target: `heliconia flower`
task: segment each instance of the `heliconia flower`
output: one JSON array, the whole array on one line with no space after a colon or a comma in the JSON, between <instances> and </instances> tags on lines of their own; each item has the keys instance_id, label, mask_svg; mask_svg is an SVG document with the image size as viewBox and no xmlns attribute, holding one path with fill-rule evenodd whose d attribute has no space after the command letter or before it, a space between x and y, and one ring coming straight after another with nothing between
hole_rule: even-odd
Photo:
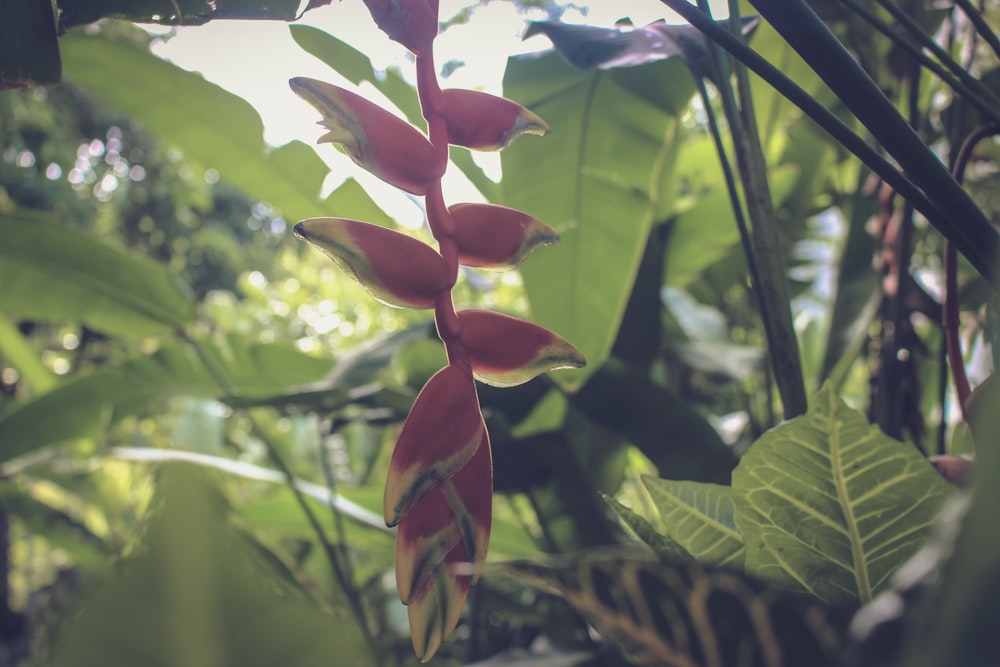
<instances>
[{"instance_id":1,"label":"heliconia flower","mask_svg":"<svg viewBox=\"0 0 1000 667\"><path fill-rule=\"evenodd\" d=\"M482 92L463 89L444 89L443 93L444 113L448 130L449 143L473 149L486 151L503 149L521 134L543 135L548 133L549 127L541 118L524 107L510 100Z\"/></svg>"},{"instance_id":2,"label":"heliconia flower","mask_svg":"<svg viewBox=\"0 0 1000 667\"><path fill-rule=\"evenodd\" d=\"M456 227L455 234L459 252L459 262L467 266L496 270L507 270L519 267L527 255L537 247L559 241L559 236L552 228L535 218L518 210L493 204L459 203L448 208Z\"/></svg>"},{"instance_id":3,"label":"heliconia flower","mask_svg":"<svg viewBox=\"0 0 1000 667\"><path fill-rule=\"evenodd\" d=\"M351 219L323 217L307 219L296 224L294 230L296 235L318 248L330 257L347 273L355 279L374 297L387 305L412 308L433 308L438 297L451 288L450 275L446 260L429 246L409 236L380 226Z\"/></svg>"},{"instance_id":4,"label":"heliconia flower","mask_svg":"<svg viewBox=\"0 0 1000 667\"><path fill-rule=\"evenodd\" d=\"M416 55L423 55L431 52L433 41L438 31L438 22L436 13L430 6L427 0L364 0L377 26L393 40L403 45Z\"/></svg>"},{"instance_id":5,"label":"heliconia flower","mask_svg":"<svg viewBox=\"0 0 1000 667\"><path fill-rule=\"evenodd\" d=\"M506 387L523 383L544 372L562 368L579 368L585 365L585 360L578 350L563 338L539 325L520 319L486 310L465 310L458 313L462 331L462 340L471 362L475 378L491 386Z\"/></svg>"},{"instance_id":6,"label":"heliconia flower","mask_svg":"<svg viewBox=\"0 0 1000 667\"><path fill-rule=\"evenodd\" d=\"M465 369L449 364L434 374L419 393L407 417L390 460L384 496L384 518L388 526L396 525L414 502L431 488L453 476L467 464L480 447L485 432L485 428L473 382Z\"/></svg>"},{"instance_id":7,"label":"heliconia flower","mask_svg":"<svg viewBox=\"0 0 1000 667\"><path fill-rule=\"evenodd\" d=\"M435 569L443 563L445 555L461 540L471 569L465 574L474 584L481 572L488 547L492 512L492 466L489 440L485 430L480 445L472 459L451 478L432 488L414 502L399 523L396 539L396 578L399 597L404 604L409 604L419 588Z\"/></svg>"},{"instance_id":8,"label":"heliconia flower","mask_svg":"<svg viewBox=\"0 0 1000 667\"><path fill-rule=\"evenodd\" d=\"M471 584L475 583L481 572L489 541L492 511L492 465L489 439L485 431L474 457L451 478L432 488L415 502L399 524L396 540L396 574L399 597L407 605L411 637L416 654L423 662L432 657L444 640L456 627Z\"/></svg>"},{"instance_id":9,"label":"heliconia flower","mask_svg":"<svg viewBox=\"0 0 1000 667\"><path fill-rule=\"evenodd\" d=\"M451 569L453 565L461 565L467 562L464 543L459 542L445 555L442 565L435 569L432 576L426 579L413 596L407 608L411 640L416 656L423 662L430 660L457 625L471 584L467 576L456 576Z\"/></svg>"},{"instance_id":10,"label":"heliconia flower","mask_svg":"<svg viewBox=\"0 0 1000 667\"><path fill-rule=\"evenodd\" d=\"M305 77L297 77L290 80L292 90L319 111L324 119L319 123L329 130L317 142L331 142L342 146L355 163L381 179L411 194L424 195L430 185L437 182L444 173L447 163L422 133L405 121L361 96L337 86Z\"/></svg>"}]
</instances>

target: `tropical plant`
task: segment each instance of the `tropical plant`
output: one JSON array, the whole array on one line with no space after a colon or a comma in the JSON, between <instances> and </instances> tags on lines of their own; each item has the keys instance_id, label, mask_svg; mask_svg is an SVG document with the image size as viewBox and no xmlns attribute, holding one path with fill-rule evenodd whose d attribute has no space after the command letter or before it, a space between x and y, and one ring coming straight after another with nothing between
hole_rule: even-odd
<instances>
[{"instance_id":1,"label":"tropical plant","mask_svg":"<svg viewBox=\"0 0 1000 667\"><path fill-rule=\"evenodd\" d=\"M65 79L77 87L5 92L0 205L3 507L15 547L6 567L17 607L63 589L85 601L76 621L47 624L61 662L115 664L126 653L150 664L289 661L370 664L409 661L408 632L420 657L442 662L517 659L516 647L556 661L619 664L586 627L644 664L991 665L997 554L990 521L998 489L989 382L965 399L964 368L975 386L990 373L980 360L993 341L995 174L995 3L731 2L729 20L714 21L706 3L663 2L691 24L586 28L549 20L531 23L557 50L508 61L502 98L440 88L430 50L440 29L461 31L465 14L437 22L433 2L368 3L384 30L414 54L414 85L323 30L293 24L293 40L351 82L378 90L410 124L341 86L297 78L292 87L321 112L332 139L364 167L425 202L429 235L400 228L353 179L321 201L325 164L301 142L269 149L252 108L205 81L149 55L144 35L119 22L58 36L63 29L107 15L182 24L235 15L265 17L263 5L179 2L166 14L157 3L55 3L61 14L20 2L0 26L0 79L17 84ZM529 379L512 371L528 362L522 330L544 342L572 340L589 362L505 388L472 384L468 370L504 386ZM411 310L371 310L365 294L283 238L284 220L303 220L299 234L327 252L378 299ZM490 292L477 267L518 265L530 244L562 238L519 268L524 298L501 279ZM450 166L458 167L490 203L445 205L439 179ZM502 182L491 181L463 147L504 147ZM510 127L542 118L554 131L507 146ZM408 624L380 579L394 557ZM970 491L948 486L927 459L965 484L973 450L977 475ZM89 598L56 573L65 564L99 595ZM9 604L0 611L10 637L23 637ZM956 393L929 390L944 386L946 355L956 375ZM491 452L494 495L489 518L486 454ZM185 461L218 476L182 472L167 461ZM52 164L83 179L43 178ZM395 549L382 521L400 521ZM529 315L537 326L486 309ZM140 165L144 179L115 176ZM482 565L487 521L491 556ZM945 238L965 259L950 260Z\"/></svg>"}]
</instances>

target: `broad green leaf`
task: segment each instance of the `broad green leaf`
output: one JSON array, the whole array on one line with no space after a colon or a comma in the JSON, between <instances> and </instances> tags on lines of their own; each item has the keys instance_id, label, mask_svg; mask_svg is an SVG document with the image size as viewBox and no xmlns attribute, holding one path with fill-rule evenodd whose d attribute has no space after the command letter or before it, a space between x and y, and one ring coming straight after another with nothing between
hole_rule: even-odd
<instances>
[{"instance_id":1,"label":"broad green leaf","mask_svg":"<svg viewBox=\"0 0 1000 667\"><path fill-rule=\"evenodd\" d=\"M74 438L93 436L101 427L125 416L140 413L158 401L175 396L223 398L225 394L190 346L173 344L164 347L152 355L133 359L121 365L74 377L52 391L17 406L0 417L0 462ZM204 345L208 356L226 373L240 398L262 398L281 393L289 387L317 380L330 370L331 361L308 356L291 347L278 344L259 344L234 336L221 345Z\"/></svg>"},{"instance_id":2,"label":"broad green leaf","mask_svg":"<svg viewBox=\"0 0 1000 667\"><path fill-rule=\"evenodd\" d=\"M355 618L344 608L334 617L325 612L291 579L276 554L266 552L232 527L219 492L191 470L174 466L161 472L160 509L147 531L139 555L121 564L119 578L83 603L81 610L66 622L55 650L54 666L71 665L194 667L213 665L271 666L285 663L306 667L336 664L348 667L364 667L374 664Z\"/></svg>"},{"instance_id":3,"label":"broad green leaf","mask_svg":"<svg viewBox=\"0 0 1000 667\"><path fill-rule=\"evenodd\" d=\"M324 206L327 210L335 212L338 217L354 219L386 227L396 227L395 222L372 198L354 178L348 178L329 195L324 202Z\"/></svg>"},{"instance_id":4,"label":"broad green leaf","mask_svg":"<svg viewBox=\"0 0 1000 667\"><path fill-rule=\"evenodd\" d=\"M659 512L658 520L653 523L659 530L693 556L700 564L742 568L744 553L743 539L734 523L731 489L727 486L686 481L676 481L643 476L642 480Z\"/></svg>"},{"instance_id":5,"label":"broad green leaf","mask_svg":"<svg viewBox=\"0 0 1000 667\"><path fill-rule=\"evenodd\" d=\"M79 230L60 224L51 218L22 214L0 215L0 286L0 311L11 317L60 322L76 320L104 333L120 335L154 335L183 325L194 319L197 311L190 291L168 268L133 252L107 244Z\"/></svg>"},{"instance_id":6,"label":"broad green leaf","mask_svg":"<svg viewBox=\"0 0 1000 667\"><path fill-rule=\"evenodd\" d=\"M288 28L293 39L301 48L356 85L364 81L370 83L403 112L408 122L424 130L426 123L422 114L416 89L403 78L398 70L391 68L381 73L376 72L368 56L337 38L315 27L304 25L292 25Z\"/></svg>"},{"instance_id":7,"label":"broad green leaf","mask_svg":"<svg viewBox=\"0 0 1000 667\"><path fill-rule=\"evenodd\" d=\"M725 257L740 244L740 236L730 204L729 197L720 179L717 188L701 198L689 209L680 214L671 224L666 257L665 283L672 286L685 286L696 280L701 273ZM793 166L775 168L768 172L768 179L775 202L780 202L791 190L795 182L797 171ZM686 159L682 150L680 160Z\"/></svg>"},{"instance_id":8,"label":"broad green leaf","mask_svg":"<svg viewBox=\"0 0 1000 667\"><path fill-rule=\"evenodd\" d=\"M269 152L264 143L262 122L256 111L244 100L207 81L198 75L175 66L134 45L74 32L62 37L61 46L65 63L64 76L67 81L84 87L111 105L130 115L169 144L179 147L186 156L218 171L224 179L252 197L270 203L292 221L323 213L318 196L328 170L319 156L305 144L295 141Z\"/></svg>"},{"instance_id":9,"label":"broad green leaf","mask_svg":"<svg viewBox=\"0 0 1000 667\"><path fill-rule=\"evenodd\" d=\"M650 228L676 186L669 179L676 150L677 115L685 108L695 88L684 63L677 58L609 72L581 72L573 69L553 52L539 58L510 59L505 76L505 94L541 116L553 130L547 137L522 139L501 153L503 170L502 203L531 214L557 230L562 242L535 254L521 269L534 321L568 339L588 360L586 369L556 372L553 377L571 389L578 389L607 357L622 319Z\"/></svg>"},{"instance_id":10,"label":"broad green leaf","mask_svg":"<svg viewBox=\"0 0 1000 667\"><path fill-rule=\"evenodd\" d=\"M734 471L732 488L736 525L746 544L746 572L780 586L808 592L834 605L866 602L887 586L891 574L920 547L950 487L913 446L888 438L859 412L849 409L828 383L813 398L808 413L768 431L753 445Z\"/></svg>"}]
</instances>

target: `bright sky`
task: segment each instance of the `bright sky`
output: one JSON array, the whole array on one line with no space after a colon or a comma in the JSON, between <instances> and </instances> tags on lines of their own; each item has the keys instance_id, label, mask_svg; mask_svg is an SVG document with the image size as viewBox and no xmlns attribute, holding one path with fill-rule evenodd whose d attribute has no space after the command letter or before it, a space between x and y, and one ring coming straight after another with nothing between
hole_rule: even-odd
<instances>
[{"instance_id":1,"label":"bright sky","mask_svg":"<svg viewBox=\"0 0 1000 667\"><path fill-rule=\"evenodd\" d=\"M317 113L292 93L287 83L292 76L304 76L344 84L331 69L299 48L291 38L287 24L276 21L216 21L203 26L183 28L159 45L154 45L154 51L184 68L201 72L208 79L247 99L263 118L266 142L278 146L296 138L313 146L323 131L317 124ZM442 83L448 87L465 87L501 94L502 77L508 55L549 49L552 44L542 35L521 41L527 21L548 19L544 12L520 13L512 2L492 0L477 8L469 22L448 28L435 43L438 67L452 59L465 62ZM377 69L397 66L410 81L414 80L412 57L403 47L391 41L376 27L362 0L334 0L332 4L307 12L300 22L322 29L367 54ZM637 26L661 19L676 22L680 20L658 0L568 0L575 6L564 13L562 21L610 27L626 16ZM329 192L347 176L353 176L372 193L397 221L407 225L419 225L424 218L418 204L352 165L348 158L327 144L316 149L332 170L324 191ZM472 202L481 198L457 170L450 169L444 181L446 199ZM440 18L445 21L472 4L472 0L441 0ZM492 153L473 153L478 163L493 177L499 177L499 156ZM727 0L711 0L717 17L724 17ZM362 87L361 91L381 103L380 96Z\"/></svg>"},{"instance_id":2,"label":"bright sky","mask_svg":"<svg viewBox=\"0 0 1000 667\"><path fill-rule=\"evenodd\" d=\"M206 78L223 86L250 101L264 119L268 143L279 145L296 138L312 143L319 135L314 111L290 92L286 81L293 76L307 76L329 80L333 77L330 69L298 48L289 35L288 26L282 22L218 21L202 26L182 29L168 41L155 49L158 54L186 68L202 72ZM494 0L475 10L471 22L448 29L438 40L436 55L439 65L453 58L467 63L447 79L448 87L469 87L499 93L506 57L512 53L542 50L550 45L542 35L523 42L520 37L528 20L546 18L543 13L519 14L513 3ZM316 26L366 52L377 68L395 65L407 72L413 69L404 48L390 41L375 25L361 0L335 0L331 4L306 13L301 23ZM674 15L658 0L594 0L573 3L584 10L569 9L563 17L563 21L610 27L619 19L628 16L637 26ZM445 20L470 4L469 0L441 0L441 18ZM724 16L725 0L713 0L720 16Z\"/></svg>"}]
</instances>

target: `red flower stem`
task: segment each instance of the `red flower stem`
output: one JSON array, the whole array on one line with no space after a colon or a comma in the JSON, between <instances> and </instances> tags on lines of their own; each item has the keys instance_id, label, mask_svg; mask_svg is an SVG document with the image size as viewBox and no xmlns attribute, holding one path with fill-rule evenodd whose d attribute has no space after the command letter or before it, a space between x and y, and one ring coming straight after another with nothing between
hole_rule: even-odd
<instances>
[{"instance_id":1,"label":"red flower stem","mask_svg":"<svg viewBox=\"0 0 1000 667\"><path fill-rule=\"evenodd\" d=\"M967 421L965 405L970 394L970 387L964 367L959 331L960 322L957 277L957 250L950 240L945 240L944 268L946 283L945 301L943 311L943 325L946 342L948 360L963 421Z\"/></svg>"},{"instance_id":2,"label":"red flower stem","mask_svg":"<svg viewBox=\"0 0 1000 667\"><path fill-rule=\"evenodd\" d=\"M444 109L443 95L438 83L433 54L429 52L418 57L416 62L418 94L422 111L428 125L428 138L435 150L436 158L446 165L448 158L449 139ZM455 235L455 223L444 201L440 179L429 187L426 197L427 220L432 233L439 245L439 251L448 266L452 287L457 280L459 266L457 241ZM449 363L466 369L471 375L471 363L461 339L461 324L454 306L451 290L442 294L435 305L435 321L439 335L444 343ZM437 15L437 2L428 2Z\"/></svg>"}]
</instances>

